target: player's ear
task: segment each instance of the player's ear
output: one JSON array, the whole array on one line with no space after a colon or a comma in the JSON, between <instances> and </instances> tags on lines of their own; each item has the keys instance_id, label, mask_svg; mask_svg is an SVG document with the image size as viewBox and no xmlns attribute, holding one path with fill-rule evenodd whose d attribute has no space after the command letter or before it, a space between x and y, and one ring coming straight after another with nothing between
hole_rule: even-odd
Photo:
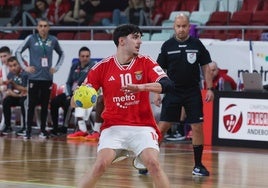
<instances>
[{"instance_id":1,"label":"player's ear","mask_svg":"<svg viewBox=\"0 0 268 188\"><path fill-rule=\"evenodd\" d=\"M124 42L126 38L127 37L119 37L118 42L119 40L119 45L124 45L125 42Z\"/></svg>"}]
</instances>

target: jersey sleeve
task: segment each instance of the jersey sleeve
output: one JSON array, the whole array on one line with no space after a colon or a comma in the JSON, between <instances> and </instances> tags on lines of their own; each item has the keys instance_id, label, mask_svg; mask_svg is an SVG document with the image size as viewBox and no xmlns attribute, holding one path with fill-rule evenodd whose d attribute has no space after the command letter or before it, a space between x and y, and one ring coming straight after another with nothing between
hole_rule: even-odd
<instances>
[{"instance_id":1,"label":"jersey sleeve","mask_svg":"<svg viewBox=\"0 0 268 188\"><path fill-rule=\"evenodd\" d=\"M167 77L167 76L164 70L160 67L158 63L149 57L147 57L146 61L146 65L150 65L148 69L147 68L148 72L149 75L150 79L149 83L150 82L158 82L161 78L166 77Z\"/></svg>"},{"instance_id":2,"label":"jersey sleeve","mask_svg":"<svg viewBox=\"0 0 268 188\"><path fill-rule=\"evenodd\" d=\"M208 63L212 62L211 57L208 50L207 50L201 41L200 42L200 49L201 47L200 52L201 56L200 57L200 63L201 67L203 65L210 64Z\"/></svg>"}]
</instances>

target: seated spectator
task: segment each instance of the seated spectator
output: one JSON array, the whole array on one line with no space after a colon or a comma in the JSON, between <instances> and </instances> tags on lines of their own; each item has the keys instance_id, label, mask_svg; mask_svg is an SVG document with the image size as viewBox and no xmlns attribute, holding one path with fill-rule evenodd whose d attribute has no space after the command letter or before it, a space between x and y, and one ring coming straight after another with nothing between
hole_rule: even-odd
<instances>
[{"instance_id":1,"label":"seated spectator","mask_svg":"<svg viewBox=\"0 0 268 188\"><path fill-rule=\"evenodd\" d=\"M153 26L160 25L161 25L163 19L163 15L159 7L156 7L156 5L155 0L144 0L145 2L145 6L143 10L144 18L144 22L146 22L141 25Z\"/></svg>"},{"instance_id":2,"label":"seated spectator","mask_svg":"<svg viewBox=\"0 0 268 188\"><path fill-rule=\"evenodd\" d=\"M47 1L45 0L36 0L34 4L34 8L30 9L31 10L24 11L21 9L15 16L7 25L8 26L36 26L37 24L37 19L42 18L47 18L48 9L49 5Z\"/></svg>"},{"instance_id":3,"label":"seated spectator","mask_svg":"<svg viewBox=\"0 0 268 188\"><path fill-rule=\"evenodd\" d=\"M142 13L142 11L144 7L144 3L143 0L129 0L129 6L123 11L122 11L119 9L115 9L113 12L112 20L105 18L102 21L102 25L105 26L117 26L121 24L129 23L137 25L143 25L144 21L143 11Z\"/></svg>"},{"instance_id":4,"label":"seated spectator","mask_svg":"<svg viewBox=\"0 0 268 188\"><path fill-rule=\"evenodd\" d=\"M49 8L49 3L51 3L50 1L42 0L36 0L34 4L34 8L26 11L24 11L21 9L15 16L15 17L6 25L10 27L13 26L36 26L39 19L43 18L47 18L47 16ZM23 39L27 36L33 32L29 30L24 30L22 31L21 31L19 39Z\"/></svg>"},{"instance_id":5,"label":"seated spectator","mask_svg":"<svg viewBox=\"0 0 268 188\"><path fill-rule=\"evenodd\" d=\"M48 14L47 15L47 19L49 20L49 24L52 25L61 25L63 21L66 14L67 14L71 7L69 0L54 0L49 6Z\"/></svg>"},{"instance_id":6,"label":"seated spectator","mask_svg":"<svg viewBox=\"0 0 268 188\"><path fill-rule=\"evenodd\" d=\"M20 106L21 110L21 113L23 118L22 127L17 133L19 135L23 135L23 132L24 134L26 128L25 115L24 101L26 100L27 90L27 81L28 77L26 72L22 70L16 58L17 57L11 56L8 60L9 73L7 77L8 79L8 83L7 88L6 95L3 101L3 110L5 126L2 132L4 135L8 134L12 132L11 123L11 107L16 106Z\"/></svg>"},{"instance_id":7,"label":"seated spectator","mask_svg":"<svg viewBox=\"0 0 268 188\"><path fill-rule=\"evenodd\" d=\"M4 95L6 90L6 85L3 83L7 81L7 76L9 72L8 64L7 60L12 56L12 53L9 47L5 46L2 46L0 49L0 58L1 66L0 64L1 68L0 75L1 75L0 78L0 84L1 98L5 96Z\"/></svg>"},{"instance_id":8,"label":"seated spectator","mask_svg":"<svg viewBox=\"0 0 268 188\"><path fill-rule=\"evenodd\" d=\"M62 25L72 25L70 26L76 25L80 25L84 26L89 24L90 20L92 19L93 13L93 7L98 6L100 2L100 0L91 1L85 0L74 0L71 5L72 9L68 11L64 18Z\"/></svg>"},{"instance_id":9,"label":"seated spectator","mask_svg":"<svg viewBox=\"0 0 268 188\"><path fill-rule=\"evenodd\" d=\"M64 119L63 121L65 122L69 108L70 104L70 100L73 94L73 92L76 88L82 84L87 75L88 71L92 68L95 63L90 58L91 54L90 50L86 47L81 47L78 54L79 58L79 61L72 64L66 84L66 89L65 93L58 95L52 99L50 104L51 108L51 113L53 125L53 129L50 133L53 135L57 135L60 133L67 133L67 127L58 127L58 118L59 114L58 111L60 107L62 107L64 111Z\"/></svg>"},{"instance_id":10,"label":"seated spectator","mask_svg":"<svg viewBox=\"0 0 268 188\"><path fill-rule=\"evenodd\" d=\"M220 79L223 79L224 85L224 90L236 90L237 85L235 81L228 75L227 76L228 70L224 69L220 69L217 65L217 63L213 61L213 62L209 64L210 67L212 72L213 78L213 87L218 90L219 90L219 83Z\"/></svg>"},{"instance_id":11,"label":"seated spectator","mask_svg":"<svg viewBox=\"0 0 268 188\"><path fill-rule=\"evenodd\" d=\"M85 122L88 118L87 115L89 115L89 111L91 114L92 108L87 110L88 112L81 114L81 110L80 108L76 108L75 115L77 118L80 114L80 117L83 116L80 119L80 123L78 120L78 126L79 130L74 133L68 135L67 138L68 139L76 140L93 141L97 141L99 140L100 132L100 128L103 122L101 115L104 109L104 106L103 95L99 95L97 99L96 105L94 107L95 111L94 126L91 128L94 130L88 131L87 126Z\"/></svg>"}]
</instances>

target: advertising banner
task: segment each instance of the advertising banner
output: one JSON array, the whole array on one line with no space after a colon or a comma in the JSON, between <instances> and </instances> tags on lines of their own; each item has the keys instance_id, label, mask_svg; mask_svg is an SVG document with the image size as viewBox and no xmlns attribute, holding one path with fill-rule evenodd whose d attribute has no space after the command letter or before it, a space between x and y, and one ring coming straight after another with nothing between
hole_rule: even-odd
<instances>
[{"instance_id":1,"label":"advertising banner","mask_svg":"<svg viewBox=\"0 0 268 188\"><path fill-rule=\"evenodd\" d=\"M221 139L247 140L262 141L268 141L268 106L267 99L259 99L237 98L219 98L219 106L218 131L218 137Z\"/></svg>"}]
</instances>

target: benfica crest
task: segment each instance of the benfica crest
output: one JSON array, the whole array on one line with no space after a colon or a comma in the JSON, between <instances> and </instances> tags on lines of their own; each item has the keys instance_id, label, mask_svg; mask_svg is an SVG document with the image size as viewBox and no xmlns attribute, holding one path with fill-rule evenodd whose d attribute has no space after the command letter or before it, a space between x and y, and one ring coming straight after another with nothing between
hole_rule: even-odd
<instances>
[{"instance_id":1,"label":"benfica crest","mask_svg":"<svg viewBox=\"0 0 268 188\"><path fill-rule=\"evenodd\" d=\"M195 63L196 59L196 53L190 52L192 53L187 53L187 61L192 64Z\"/></svg>"},{"instance_id":2,"label":"benfica crest","mask_svg":"<svg viewBox=\"0 0 268 188\"><path fill-rule=\"evenodd\" d=\"M142 71L136 71L135 73L135 77L137 80L141 80L142 78Z\"/></svg>"}]
</instances>

